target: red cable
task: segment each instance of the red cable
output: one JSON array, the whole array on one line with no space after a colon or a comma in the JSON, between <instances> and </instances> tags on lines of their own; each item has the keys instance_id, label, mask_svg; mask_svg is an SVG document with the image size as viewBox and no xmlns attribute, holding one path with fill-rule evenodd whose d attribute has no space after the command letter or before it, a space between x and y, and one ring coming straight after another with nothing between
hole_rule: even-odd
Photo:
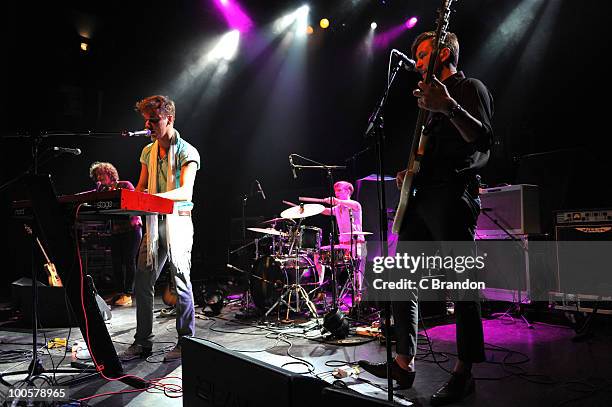
<instances>
[{"instance_id":1,"label":"red cable","mask_svg":"<svg viewBox=\"0 0 612 407\"><path fill-rule=\"evenodd\" d=\"M175 384L157 383L162 380L175 378L181 380L183 378L167 376L159 378L155 378L148 380L135 375L125 375L115 378L109 378L103 373L104 365L99 365L90 346L88 320L84 302L84 275L78 235L75 229L75 239L80 276L81 305L85 322L85 333L88 350L94 363L96 369L105 380L110 381L118 381L124 378L131 377L136 378L150 385L142 389L136 389L98 394L78 400L83 401L97 397L108 395L126 393L146 391L153 388L161 388L166 396L174 398L166 393L166 389L172 392L182 392L182 386ZM75 217L75 226L78 219L79 211L83 203L77 206Z\"/></svg>"}]
</instances>

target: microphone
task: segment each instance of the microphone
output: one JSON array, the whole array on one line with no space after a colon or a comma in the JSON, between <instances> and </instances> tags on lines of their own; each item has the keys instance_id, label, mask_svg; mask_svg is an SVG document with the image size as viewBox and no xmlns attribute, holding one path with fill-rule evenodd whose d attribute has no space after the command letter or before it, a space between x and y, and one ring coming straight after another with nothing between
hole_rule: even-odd
<instances>
[{"instance_id":1,"label":"microphone","mask_svg":"<svg viewBox=\"0 0 612 407\"><path fill-rule=\"evenodd\" d=\"M143 129L145 130L135 131L133 132L125 130L120 134L125 137L149 136L151 135L151 131L148 129Z\"/></svg>"},{"instance_id":2,"label":"microphone","mask_svg":"<svg viewBox=\"0 0 612 407\"><path fill-rule=\"evenodd\" d=\"M55 151L58 151L63 153L67 153L75 155L80 155L82 151L78 148L74 148L58 147L56 146L52 148L54 152Z\"/></svg>"},{"instance_id":3,"label":"microphone","mask_svg":"<svg viewBox=\"0 0 612 407\"><path fill-rule=\"evenodd\" d=\"M292 156L294 155L292 154L290 154L289 157L289 161L291 168L294 179L297 179L297 176L293 162Z\"/></svg>"},{"instance_id":4,"label":"microphone","mask_svg":"<svg viewBox=\"0 0 612 407\"><path fill-rule=\"evenodd\" d=\"M408 57L408 56L396 49L392 49L391 53L397 55L400 59L405 70L410 71L415 71L416 69L416 64L414 60Z\"/></svg>"},{"instance_id":5,"label":"microphone","mask_svg":"<svg viewBox=\"0 0 612 407\"><path fill-rule=\"evenodd\" d=\"M257 185L259 195L260 193L262 197L265 201L266 197L262 188L259 181L257 180L255 180L256 185Z\"/></svg>"}]
</instances>

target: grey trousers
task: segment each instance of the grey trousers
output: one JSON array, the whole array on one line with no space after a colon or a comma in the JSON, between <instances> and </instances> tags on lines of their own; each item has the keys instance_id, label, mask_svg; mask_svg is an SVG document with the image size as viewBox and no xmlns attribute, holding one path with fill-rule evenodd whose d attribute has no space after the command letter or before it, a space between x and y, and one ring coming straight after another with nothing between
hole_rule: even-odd
<instances>
[{"instance_id":1,"label":"grey trousers","mask_svg":"<svg viewBox=\"0 0 612 407\"><path fill-rule=\"evenodd\" d=\"M169 261L171 276L174 280L177 294L176 315L176 328L179 338L183 336L193 336L195 332L195 322L194 299L190 278L191 252L193 241L193 224L190 216L177 216L174 223L176 230L173 229L174 237L182 240L180 246L181 250L173 250L173 256L169 256L167 248L167 233L165 217L160 216L158 224L159 242L157 270L147 264L147 251L148 231L143 239L140 248L137 271L135 277L135 289L137 313L137 327L135 337L135 343L148 348L152 347L154 336L152 332L153 322L154 286L166 262Z\"/></svg>"}]
</instances>

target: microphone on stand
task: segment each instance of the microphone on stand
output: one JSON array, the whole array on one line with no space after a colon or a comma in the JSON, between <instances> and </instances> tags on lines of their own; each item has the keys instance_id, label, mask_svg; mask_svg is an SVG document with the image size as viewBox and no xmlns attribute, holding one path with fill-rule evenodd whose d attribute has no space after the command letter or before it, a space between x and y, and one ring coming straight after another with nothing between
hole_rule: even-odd
<instances>
[{"instance_id":1,"label":"microphone on stand","mask_svg":"<svg viewBox=\"0 0 612 407\"><path fill-rule=\"evenodd\" d=\"M75 155L79 155L83 152L78 148L72 148L60 147L54 146L56 147L52 147L53 152L54 151L58 151L63 153L67 153Z\"/></svg>"},{"instance_id":2,"label":"microphone on stand","mask_svg":"<svg viewBox=\"0 0 612 407\"><path fill-rule=\"evenodd\" d=\"M396 49L392 49L391 53L397 55L400 59L405 70L410 71L415 71L416 69L416 62L400 51Z\"/></svg>"},{"instance_id":3,"label":"microphone on stand","mask_svg":"<svg viewBox=\"0 0 612 407\"><path fill-rule=\"evenodd\" d=\"M145 130L135 131L133 132L125 130L121 133L122 136L127 137L149 136L151 135L151 130L147 129L143 129Z\"/></svg>"},{"instance_id":4,"label":"microphone on stand","mask_svg":"<svg viewBox=\"0 0 612 407\"><path fill-rule=\"evenodd\" d=\"M289 161L291 168L294 179L297 179L297 175L295 169L295 167L293 163L293 154L290 154L289 157Z\"/></svg>"},{"instance_id":5,"label":"microphone on stand","mask_svg":"<svg viewBox=\"0 0 612 407\"><path fill-rule=\"evenodd\" d=\"M259 195L260 193L262 197L265 201L266 197L259 181L257 180L255 180L256 185L257 185Z\"/></svg>"}]
</instances>

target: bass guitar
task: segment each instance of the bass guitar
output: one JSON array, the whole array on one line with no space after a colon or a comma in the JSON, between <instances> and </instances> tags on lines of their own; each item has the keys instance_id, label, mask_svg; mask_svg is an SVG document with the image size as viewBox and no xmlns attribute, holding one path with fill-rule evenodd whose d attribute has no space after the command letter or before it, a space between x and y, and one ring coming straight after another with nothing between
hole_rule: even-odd
<instances>
[{"instance_id":1,"label":"bass guitar","mask_svg":"<svg viewBox=\"0 0 612 407\"><path fill-rule=\"evenodd\" d=\"M51 261L38 237L35 237L36 241L42 253L45 258L46 264L45 262L44 268L47 274L48 278L48 282L50 286L55 287L63 287L62 282L57 272L55 265ZM23 225L28 235L33 236L32 230L28 225Z\"/></svg>"},{"instance_id":2,"label":"bass guitar","mask_svg":"<svg viewBox=\"0 0 612 407\"><path fill-rule=\"evenodd\" d=\"M428 140L428 130L426 124L429 114L427 110L420 108L418 114L416 125L413 135L407 169L402 185L398 207L395 216L392 231L397 234L400 232L407 207L409 199L413 192L413 182L420 169L421 162L424 155ZM453 0L443 0L441 7L438 11L438 15L432 52L430 56L427 72L423 82L428 84L431 82L435 72L439 71L439 63L438 58L446 37Z\"/></svg>"}]
</instances>

